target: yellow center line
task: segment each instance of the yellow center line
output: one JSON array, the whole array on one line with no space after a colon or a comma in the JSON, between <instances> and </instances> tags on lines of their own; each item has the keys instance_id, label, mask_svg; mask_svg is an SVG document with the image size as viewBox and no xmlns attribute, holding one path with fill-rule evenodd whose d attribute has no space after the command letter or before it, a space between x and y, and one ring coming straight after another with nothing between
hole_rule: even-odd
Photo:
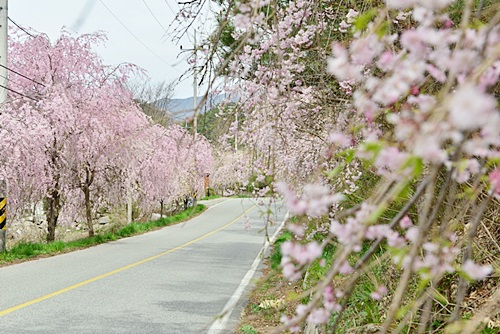
<instances>
[{"instance_id":1,"label":"yellow center line","mask_svg":"<svg viewBox=\"0 0 500 334\"><path fill-rule=\"evenodd\" d=\"M229 223L217 229L206 234L167 251L161 253L139 261L92 278L81 282L56 291L18 305L4 310L0 312L0 317L27 307L40 302L51 298L70 291L88 284L94 282L137 266L153 260L168 254L174 252L208 237L228 227L233 224L255 207L257 205L254 205L245 212Z\"/></svg>"}]
</instances>

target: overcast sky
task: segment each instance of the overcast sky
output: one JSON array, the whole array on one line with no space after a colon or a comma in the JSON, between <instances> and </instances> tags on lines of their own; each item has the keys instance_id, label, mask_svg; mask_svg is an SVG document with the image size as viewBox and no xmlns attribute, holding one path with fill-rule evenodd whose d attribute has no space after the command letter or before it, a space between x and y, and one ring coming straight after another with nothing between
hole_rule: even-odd
<instances>
[{"instance_id":1,"label":"overcast sky","mask_svg":"<svg viewBox=\"0 0 500 334\"><path fill-rule=\"evenodd\" d=\"M147 70L150 77L155 81L175 81L189 66L184 58L186 54L179 55L180 47L172 42L165 32L174 18L174 14L179 8L176 0L10 0L8 4L8 14L11 19L20 25L30 27L37 31L46 33L53 40L59 36L62 27L66 27L68 31L77 34L89 33L101 30L107 33L109 39L106 46L95 49L102 57L107 65L113 65L125 62L133 63ZM192 77L187 77L177 87L175 91L175 97L179 98L192 96ZM192 48L192 42L187 37L182 41L183 49Z\"/></svg>"}]
</instances>

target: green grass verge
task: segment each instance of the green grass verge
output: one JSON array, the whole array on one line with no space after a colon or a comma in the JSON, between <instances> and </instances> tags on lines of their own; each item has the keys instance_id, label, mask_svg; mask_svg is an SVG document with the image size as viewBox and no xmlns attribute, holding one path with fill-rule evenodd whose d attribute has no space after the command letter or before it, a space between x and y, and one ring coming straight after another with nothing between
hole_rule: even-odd
<instances>
[{"instance_id":1,"label":"green grass verge","mask_svg":"<svg viewBox=\"0 0 500 334\"><path fill-rule=\"evenodd\" d=\"M46 256L55 255L59 253L71 251L96 245L147 232L163 227L185 221L194 216L200 213L206 209L205 205L198 204L195 208L190 208L175 215L143 223L132 223L127 225L115 232L110 232L76 240L67 242L60 241L56 241L49 243L34 243L30 242L17 244L9 250L0 254L0 265L35 258L41 256Z\"/></svg>"},{"instance_id":2,"label":"green grass verge","mask_svg":"<svg viewBox=\"0 0 500 334\"><path fill-rule=\"evenodd\" d=\"M218 195L209 195L211 196L206 196L200 199L201 200L208 200L222 198L222 196Z\"/></svg>"},{"instance_id":3,"label":"green grass verge","mask_svg":"<svg viewBox=\"0 0 500 334\"><path fill-rule=\"evenodd\" d=\"M238 194L230 196L228 197L231 198L253 198L253 195L251 194L246 194L242 193L244 194Z\"/></svg>"}]
</instances>

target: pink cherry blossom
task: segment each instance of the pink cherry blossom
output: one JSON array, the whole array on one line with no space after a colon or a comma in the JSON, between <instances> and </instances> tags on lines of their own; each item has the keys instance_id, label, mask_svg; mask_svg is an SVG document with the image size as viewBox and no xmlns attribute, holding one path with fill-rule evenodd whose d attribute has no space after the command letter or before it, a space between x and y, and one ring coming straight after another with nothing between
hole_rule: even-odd
<instances>
[{"instance_id":1,"label":"pink cherry blossom","mask_svg":"<svg viewBox=\"0 0 500 334\"><path fill-rule=\"evenodd\" d=\"M325 186L317 184L308 184L304 186L302 197L298 198L294 192L284 183L280 182L275 185L275 187L285 198L285 200L292 213L297 214L306 214L312 217L318 217L327 213L332 204L340 202L343 198L343 196L339 194L332 194L329 188Z\"/></svg>"},{"instance_id":2,"label":"pink cherry blossom","mask_svg":"<svg viewBox=\"0 0 500 334\"><path fill-rule=\"evenodd\" d=\"M354 271L351 265L346 261L342 262L339 268L339 273L343 275L345 275L352 274Z\"/></svg>"},{"instance_id":3,"label":"pink cherry blossom","mask_svg":"<svg viewBox=\"0 0 500 334\"><path fill-rule=\"evenodd\" d=\"M400 220L399 224L401 228L406 229L407 229L413 226L411 219L406 215Z\"/></svg>"},{"instance_id":4,"label":"pink cherry blossom","mask_svg":"<svg viewBox=\"0 0 500 334\"><path fill-rule=\"evenodd\" d=\"M405 235L406 239L414 243L415 242L416 242L419 232L418 227L409 227Z\"/></svg>"},{"instance_id":5,"label":"pink cherry blossom","mask_svg":"<svg viewBox=\"0 0 500 334\"><path fill-rule=\"evenodd\" d=\"M500 195L500 168L496 168L496 169L492 171L489 175L489 178L491 186L491 190L493 194Z\"/></svg>"},{"instance_id":6,"label":"pink cherry blossom","mask_svg":"<svg viewBox=\"0 0 500 334\"><path fill-rule=\"evenodd\" d=\"M351 8L350 8L346 16L348 23L352 23L354 22L356 17L358 17L359 13L359 12Z\"/></svg>"},{"instance_id":7,"label":"pink cherry blossom","mask_svg":"<svg viewBox=\"0 0 500 334\"><path fill-rule=\"evenodd\" d=\"M328 59L328 72L336 76L340 80L357 80L361 79L361 71L362 67L359 65L353 65L349 60L349 56L347 51L344 47L339 44L335 43L332 47L333 57Z\"/></svg>"},{"instance_id":8,"label":"pink cherry blossom","mask_svg":"<svg viewBox=\"0 0 500 334\"><path fill-rule=\"evenodd\" d=\"M282 271L288 279L299 279L307 266L320 252L317 240L309 251L305 243L323 236L324 243L340 243L343 256L328 260L316 258L329 274L353 274L346 260L364 244L382 241L388 245L395 261L406 270L417 272L422 279L434 279L454 271L459 252L457 241L445 230L434 239L422 225L426 219L404 217L394 229L381 219L374 220L386 206L392 207L397 192L408 182L413 190L439 170L439 177L446 176L454 189L474 178L482 182L500 152L500 117L492 87L496 87L499 76L498 56L499 28L487 22L450 25L449 0L386 0L387 8L377 7L371 13L375 15L360 31L351 28L362 12L340 8L330 1L321 2L321 12L305 0L297 0L274 6L273 20L251 21L251 34L240 31L232 36L240 40L247 37L250 42L239 48L228 66L224 89L241 99L238 105L243 114L237 127L239 137L252 152L253 173L261 183L271 179L277 181L270 188L282 196L290 212L313 225L304 236L301 226L290 226L300 243L283 244ZM323 321L328 313L340 310L338 290L325 290L332 283L322 281L311 294L317 304L297 307L297 317L283 319L287 326L313 314ZM245 1L246 10L226 11L231 20L238 14L250 14L258 3ZM361 202L357 207L332 198L338 194L353 195ZM375 175L384 180L368 192L362 181ZM430 208L449 210L452 222L463 213L448 209L448 197L439 208ZM332 38L331 51L315 41L324 41L324 35ZM497 193L497 174L490 176L491 191ZM433 178L431 182L435 194L439 194L442 183ZM386 291L378 287L371 297L380 299ZM317 64L324 64L326 71L316 72L311 59ZM381 22L395 23L386 31L381 28ZM409 192L408 196L420 196L415 203L426 197ZM416 247L416 255L407 251ZM464 196L459 200L471 204ZM421 205L412 205L419 211Z\"/></svg>"},{"instance_id":9,"label":"pink cherry blossom","mask_svg":"<svg viewBox=\"0 0 500 334\"><path fill-rule=\"evenodd\" d=\"M468 259L463 263L462 268L466 275L470 278L474 280L481 280L485 278L490 274L492 273L493 269L490 265L483 265L483 266L475 264L472 260Z\"/></svg>"},{"instance_id":10,"label":"pink cherry blossom","mask_svg":"<svg viewBox=\"0 0 500 334\"><path fill-rule=\"evenodd\" d=\"M470 130L475 129L486 124L490 118L496 113L496 102L493 97L484 93L478 88L470 84L464 84L459 87L451 97L448 106L450 114L450 121L457 126L458 129L463 130Z\"/></svg>"},{"instance_id":11,"label":"pink cherry blossom","mask_svg":"<svg viewBox=\"0 0 500 334\"><path fill-rule=\"evenodd\" d=\"M389 8L400 9L406 9L411 7L417 2L414 0L385 0L386 4Z\"/></svg>"},{"instance_id":12,"label":"pink cherry blossom","mask_svg":"<svg viewBox=\"0 0 500 334\"><path fill-rule=\"evenodd\" d=\"M381 150L378 155L375 161L375 167L377 167L377 172L379 175L383 175L390 178L395 178L405 175L401 169L404 163L410 156L406 153L401 152L395 147L388 147Z\"/></svg>"},{"instance_id":13,"label":"pink cherry blossom","mask_svg":"<svg viewBox=\"0 0 500 334\"><path fill-rule=\"evenodd\" d=\"M438 136L430 134L426 135L422 135L415 139L413 151L415 155L422 157L425 161L435 163L444 163L447 159L447 155L440 145L440 141Z\"/></svg>"},{"instance_id":14,"label":"pink cherry blossom","mask_svg":"<svg viewBox=\"0 0 500 334\"><path fill-rule=\"evenodd\" d=\"M318 308L320 309L313 309L310 313L307 318L307 321L312 323L315 324L324 324L328 322L330 317L330 312L323 308Z\"/></svg>"},{"instance_id":15,"label":"pink cherry blossom","mask_svg":"<svg viewBox=\"0 0 500 334\"><path fill-rule=\"evenodd\" d=\"M370 297L375 300L381 300L383 296L387 294L388 290L387 290L386 286L382 285L380 285L375 291L370 294Z\"/></svg>"},{"instance_id":16,"label":"pink cherry blossom","mask_svg":"<svg viewBox=\"0 0 500 334\"><path fill-rule=\"evenodd\" d=\"M297 236L299 237L303 237L305 234L305 230L304 226L296 224L291 224L287 226L288 230L292 232Z\"/></svg>"},{"instance_id":17,"label":"pink cherry blossom","mask_svg":"<svg viewBox=\"0 0 500 334\"><path fill-rule=\"evenodd\" d=\"M331 133L328 138L329 142L330 142L337 145L342 148L344 148L348 147L352 145L352 139L344 134L340 133Z\"/></svg>"},{"instance_id":18,"label":"pink cherry blossom","mask_svg":"<svg viewBox=\"0 0 500 334\"><path fill-rule=\"evenodd\" d=\"M237 14L235 17L234 24L236 28L247 29L249 29L251 26L251 19L248 14Z\"/></svg>"},{"instance_id":19,"label":"pink cherry blossom","mask_svg":"<svg viewBox=\"0 0 500 334\"><path fill-rule=\"evenodd\" d=\"M479 173L480 169L480 165L478 161L475 159L466 159L468 160L463 160L458 163L457 162L457 167L453 170L452 177L459 183L463 183L468 181L472 175Z\"/></svg>"},{"instance_id":20,"label":"pink cherry blossom","mask_svg":"<svg viewBox=\"0 0 500 334\"><path fill-rule=\"evenodd\" d=\"M303 264L309 263L320 257L323 251L322 246L315 242L308 243L305 245L303 245L289 241L286 241L281 246L281 251L284 257L288 257L300 265L305 265Z\"/></svg>"}]
</instances>

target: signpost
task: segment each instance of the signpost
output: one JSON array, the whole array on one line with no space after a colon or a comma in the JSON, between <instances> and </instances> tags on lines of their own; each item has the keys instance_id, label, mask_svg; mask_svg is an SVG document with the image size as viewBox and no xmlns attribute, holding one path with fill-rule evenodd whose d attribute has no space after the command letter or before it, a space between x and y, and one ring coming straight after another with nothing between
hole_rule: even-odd
<instances>
[{"instance_id":1,"label":"signpost","mask_svg":"<svg viewBox=\"0 0 500 334\"><path fill-rule=\"evenodd\" d=\"M4 252L6 249L6 237L7 217L7 192L6 181L4 180L0 180L0 252Z\"/></svg>"}]
</instances>

